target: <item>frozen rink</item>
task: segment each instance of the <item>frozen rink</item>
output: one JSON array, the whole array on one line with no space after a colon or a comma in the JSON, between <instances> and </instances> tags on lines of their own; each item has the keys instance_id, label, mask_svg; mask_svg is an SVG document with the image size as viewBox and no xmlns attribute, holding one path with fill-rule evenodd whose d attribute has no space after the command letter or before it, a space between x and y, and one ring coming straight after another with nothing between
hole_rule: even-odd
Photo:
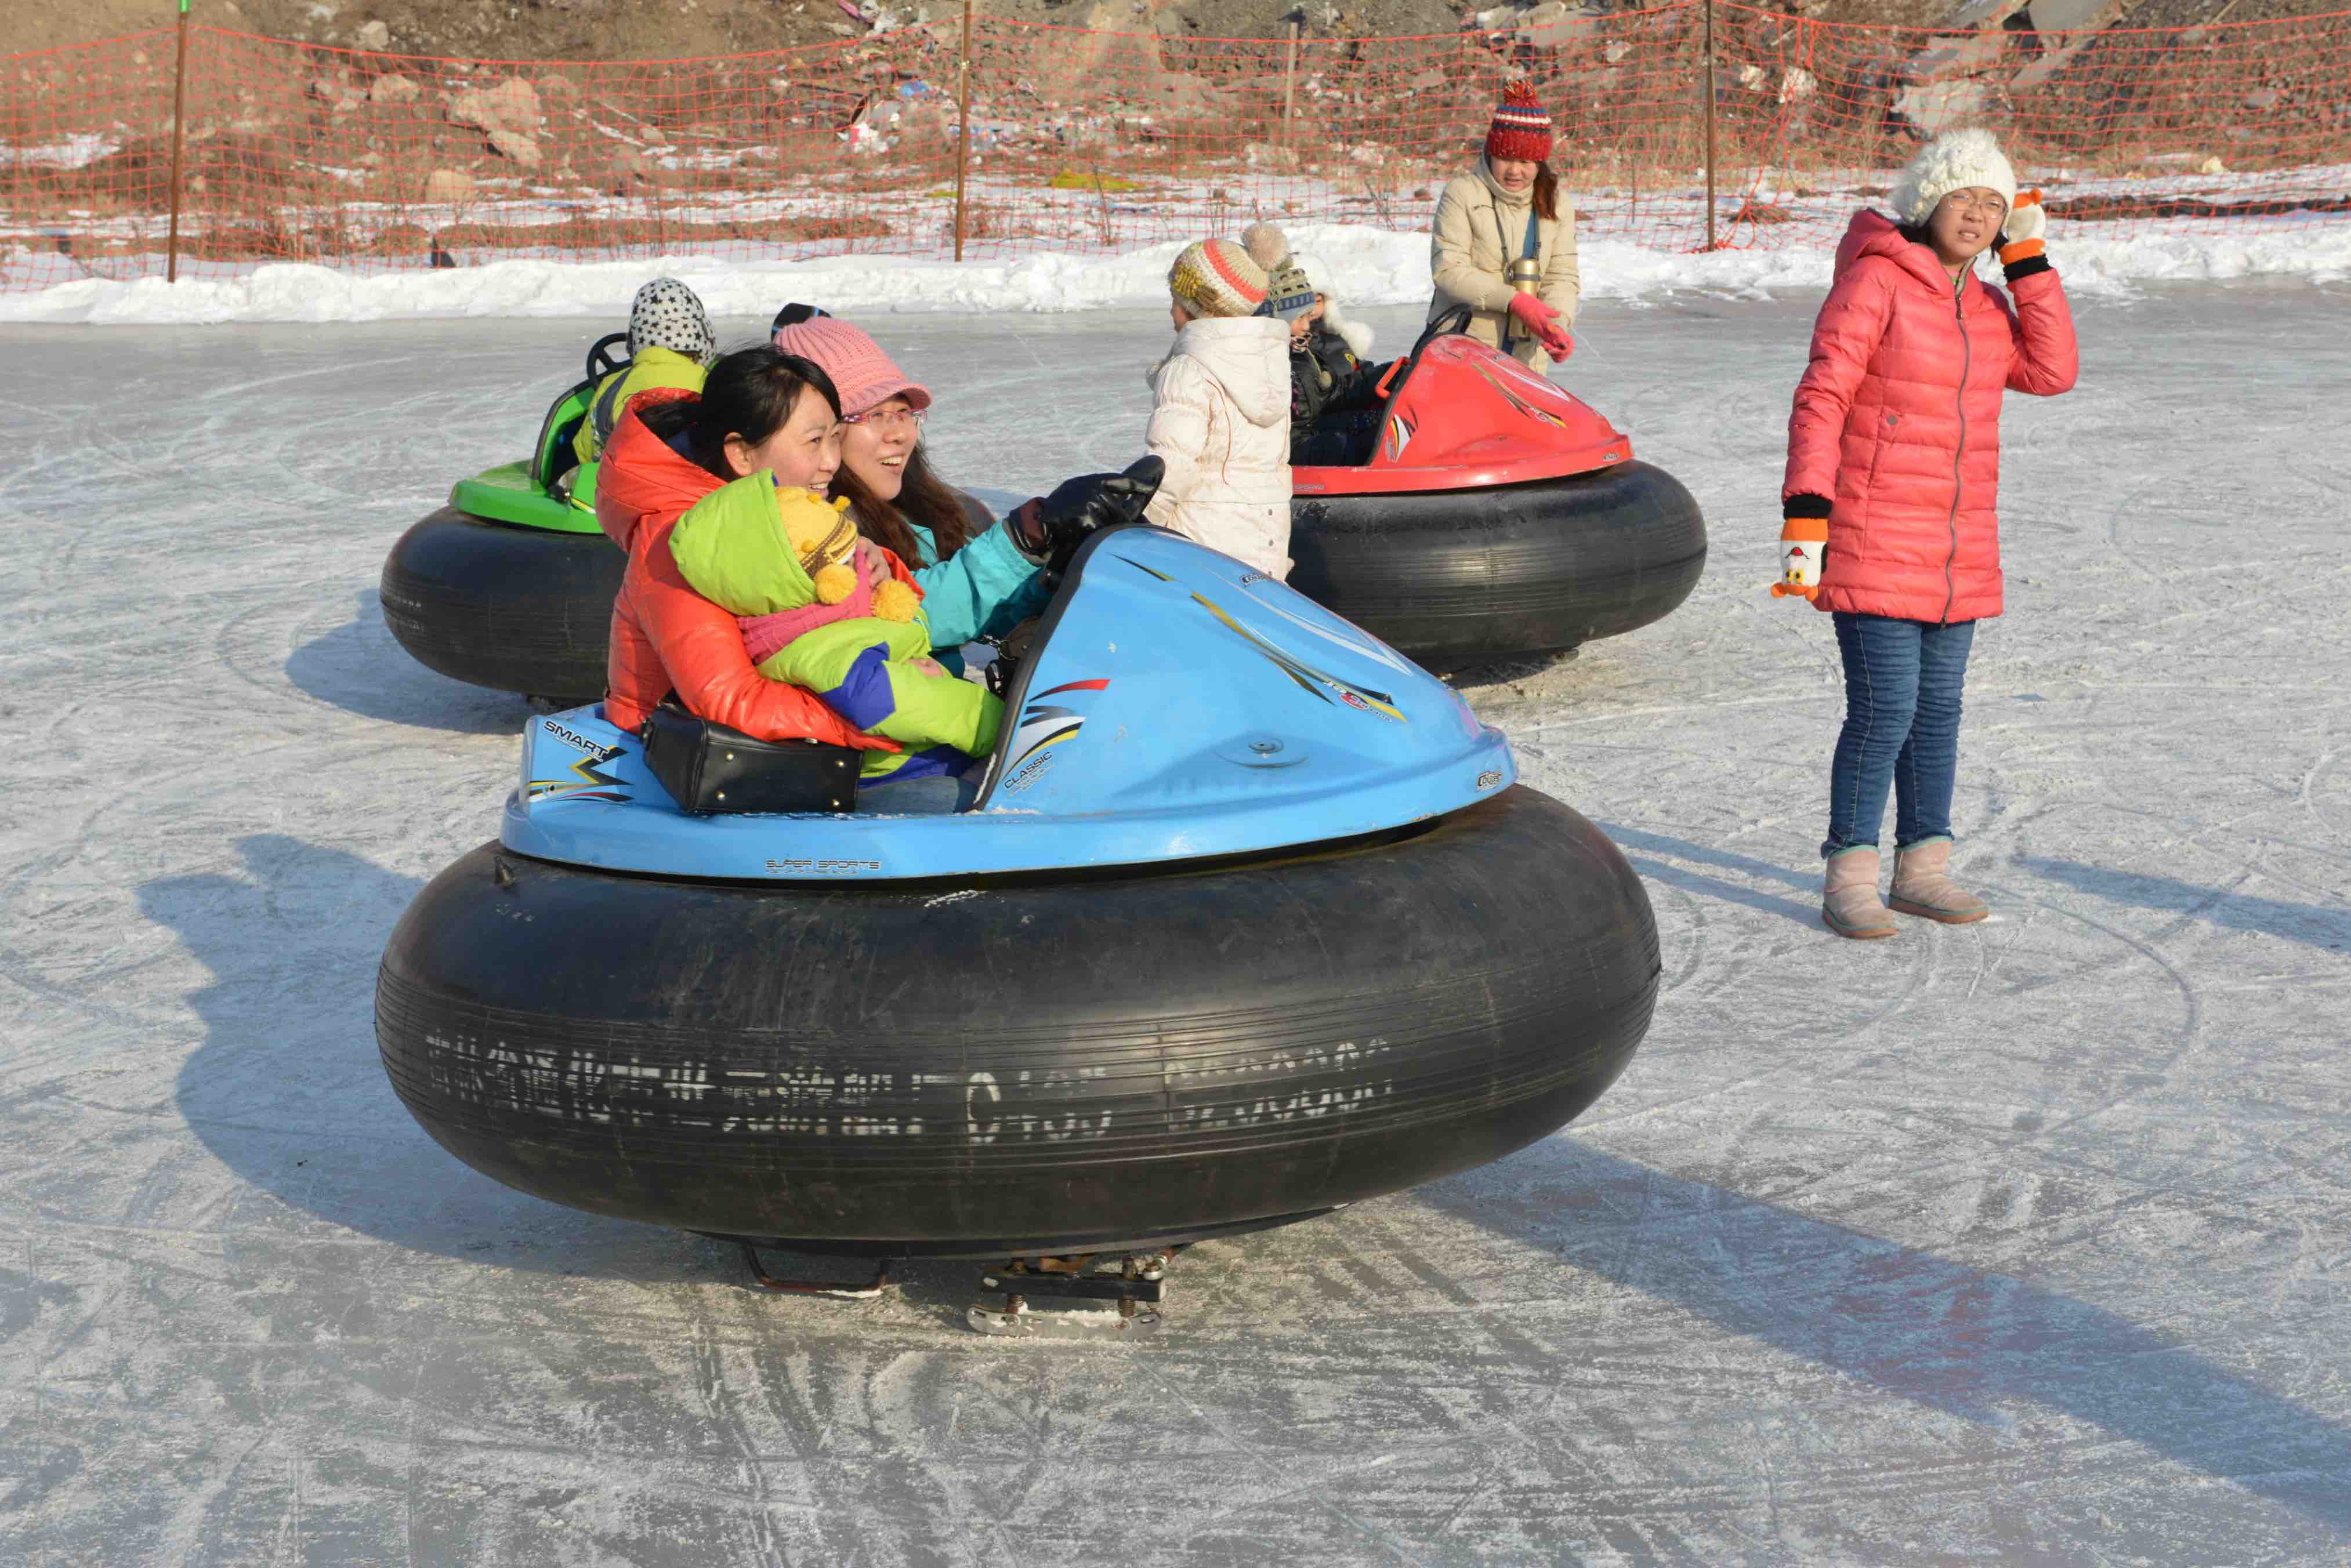
<instances>
[{"instance_id":1,"label":"frozen rink","mask_svg":"<svg viewBox=\"0 0 2351 1568\"><path fill-rule=\"evenodd\" d=\"M1593 306L1565 379L1697 493L1714 537L1706 579L1676 616L1562 665L1482 671L1472 701L1512 736L1528 779L1598 820L1645 874L1665 937L1666 992L1632 1069L1580 1124L1500 1164L1310 1224L1186 1253L1156 1340L1105 1346L1002 1343L967 1331L972 1265L914 1265L883 1301L855 1305L766 1298L716 1243L556 1209L480 1179L430 1144L391 1093L372 1044L370 993L382 940L422 881L495 831L525 706L414 666L386 634L374 591L385 549L463 473L518 455L603 320L143 329L2 327L0 722L22 769L0 834L0 1563L14 1564L1024 1564L1029 1563L2340 1564L2351 1536L2351 286L2241 283L2083 303L2081 390L2008 402L2003 497L2010 611L1978 640L1959 793L1959 871L1996 905L1991 923L1845 944L1816 923L1826 761L1841 703L1827 618L1770 597L1786 410L1816 297ZM950 478L1018 493L1135 455L1164 316L871 317L939 401L932 439ZM1418 312L1364 311L1398 353Z\"/></svg>"}]
</instances>

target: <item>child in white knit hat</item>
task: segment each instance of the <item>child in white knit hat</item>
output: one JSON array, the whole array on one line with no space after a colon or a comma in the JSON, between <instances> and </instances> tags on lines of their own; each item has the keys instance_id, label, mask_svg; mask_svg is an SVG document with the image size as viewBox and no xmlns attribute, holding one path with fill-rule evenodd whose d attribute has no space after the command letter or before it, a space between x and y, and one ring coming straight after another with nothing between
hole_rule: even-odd
<instances>
[{"instance_id":1,"label":"child in white knit hat","mask_svg":"<svg viewBox=\"0 0 2351 1568\"><path fill-rule=\"evenodd\" d=\"M1168 356L1146 375L1155 400L1146 438L1147 451L1166 462L1165 476L1146 512L1149 519L1280 579L1289 571L1290 390L1288 324L1260 312L1267 302L1268 275L1239 244L1214 238L1187 245L1170 268L1169 286L1176 341Z\"/></svg>"}]
</instances>

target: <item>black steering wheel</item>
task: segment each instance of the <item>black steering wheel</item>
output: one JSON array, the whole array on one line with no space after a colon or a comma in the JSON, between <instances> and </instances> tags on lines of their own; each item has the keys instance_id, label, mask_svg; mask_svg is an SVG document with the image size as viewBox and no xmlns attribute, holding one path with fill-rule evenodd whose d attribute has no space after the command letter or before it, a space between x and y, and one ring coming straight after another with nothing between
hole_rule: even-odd
<instances>
[{"instance_id":1,"label":"black steering wheel","mask_svg":"<svg viewBox=\"0 0 2351 1568\"><path fill-rule=\"evenodd\" d=\"M1380 394L1391 402L1413 374L1428 347L1440 337L1465 332L1474 314L1474 308L1467 304L1458 304L1449 307L1428 324L1399 368L1394 369L1384 379Z\"/></svg>"},{"instance_id":2,"label":"black steering wheel","mask_svg":"<svg viewBox=\"0 0 2351 1568\"><path fill-rule=\"evenodd\" d=\"M1437 337L1449 334L1465 332L1474 314L1473 306L1468 304L1457 304L1445 311L1428 324L1416 344L1408 358L1416 362L1422 351Z\"/></svg>"},{"instance_id":3,"label":"black steering wheel","mask_svg":"<svg viewBox=\"0 0 2351 1568\"><path fill-rule=\"evenodd\" d=\"M626 346L629 335L626 331L615 331L599 339L587 350L586 371L588 379L600 381L608 376L627 367L629 359L613 358L612 350Z\"/></svg>"}]
</instances>

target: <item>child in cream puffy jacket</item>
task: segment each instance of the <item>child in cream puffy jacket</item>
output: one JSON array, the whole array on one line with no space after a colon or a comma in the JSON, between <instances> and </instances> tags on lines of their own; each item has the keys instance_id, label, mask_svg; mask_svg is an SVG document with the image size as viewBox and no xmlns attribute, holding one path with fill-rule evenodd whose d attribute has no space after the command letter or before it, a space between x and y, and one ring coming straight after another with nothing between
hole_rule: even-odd
<instances>
[{"instance_id":1,"label":"child in cream puffy jacket","mask_svg":"<svg viewBox=\"0 0 2351 1568\"><path fill-rule=\"evenodd\" d=\"M1146 450L1166 462L1166 474L1147 510L1149 519L1280 579L1290 569L1290 332L1286 322L1257 312L1265 305L1268 276L1240 245L1222 239L1187 245L1170 271L1171 316L1177 335L1170 355L1146 375L1155 398Z\"/></svg>"}]
</instances>

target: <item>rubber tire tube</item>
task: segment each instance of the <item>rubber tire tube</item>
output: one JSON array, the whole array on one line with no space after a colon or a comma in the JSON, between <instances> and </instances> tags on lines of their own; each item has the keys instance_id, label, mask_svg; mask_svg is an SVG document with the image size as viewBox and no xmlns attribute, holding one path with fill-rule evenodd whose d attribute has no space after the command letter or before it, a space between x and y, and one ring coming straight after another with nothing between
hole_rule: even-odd
<instances>
[{"instance_id":1,"label":"rubber tire tube","mask_svg":"<svg viewBox=\"0 0 2351 1568\"><path fill-rule=\"evenodd\" d=\"M427 668L463 682L571 703L596 701L604 692L611 618L626 565L625 555L603 535L569 534L496 523L444 506L413 524L392 547L382 569L380 597L387 625L403 648Z\"/></svg>"},{"instance_id":2,"label":"rubber tire tube","mask_svg":"<svg viewBox=\"0 0 2351 1568\"><path fill-rule=\"evenodd\" d=\"M718 884L626 875L534 860L486 844L444 871L418 895L391 936L376 990L376 1036L391 1083L419 1123L458 1159L513 1188L589 1212L822 1251L1000 1257L1185 1239L1355 1202L1494 1160L1566 1125L1617 1078L1647 1028L1660 977L1656 925L1641 883L1620 852L1583 815L1516 786L1404 836L1234 865L907 884Z\"/></svg>"},{"instance_id":3,"label":"rubber tire tube","mask_svg":"<svg viewBox=\"0 0 2351 1568\"><path fill-rule=\"evenodd\" d=\"M1690 493L1668 472L1635 461L1591 473L1521 484L1453 491L1298 496L1292 504L1290 585L1433 670L1486 659L1552 652L1636 629L1664 618L1687 598L1702 573L1708 550L1704 520Z\"/></svg>"}]
</instances>

